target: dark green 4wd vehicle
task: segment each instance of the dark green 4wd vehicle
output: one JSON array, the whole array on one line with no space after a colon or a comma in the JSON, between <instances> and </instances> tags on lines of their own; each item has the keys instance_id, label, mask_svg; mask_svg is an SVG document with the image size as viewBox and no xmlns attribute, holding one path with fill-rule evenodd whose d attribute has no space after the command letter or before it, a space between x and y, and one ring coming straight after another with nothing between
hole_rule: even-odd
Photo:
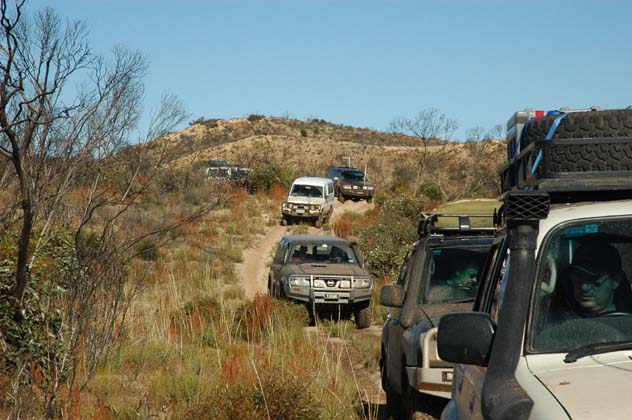
<instances>
[{"instance_id":1,"label":"dark green 4wd vehicle","mask_svg":"<svg viewBox=\"0 0 632 420\"><path fill-rule=\"evenodd\" d=\"M364 199L368 202L372 201L375 191L375 187L373 183L369 181L365 173L359 169L350 167L333 167L328 169L328 177L334 181L335 185L335 194L339 201L343 202L348 199L356 201Z\"/></svg>"},{"instance_id":2,"label":"dark green 4wd vehicle","mask_svg":"<svg viewBox=\"0 0 632 420\"><path fill-rule=\"evenodd\" d=\"M452 386L452 365L438 358L436 342L438 321L442 314L457 310L466 311L472 309L480 281L480 274L489 252L495 232L494 227L471 227L470 219L485 217L492 226L492 216L476 216L435 214L420 221L418 232L421 238L413 246L401 268L397 283L383 286L380 297L380 304L390 307L382 332L380 365L382 376L382 386L386 394L388 410L395 419L422 419L430 395L449 399Z\"/></svg>"}]
</instances>

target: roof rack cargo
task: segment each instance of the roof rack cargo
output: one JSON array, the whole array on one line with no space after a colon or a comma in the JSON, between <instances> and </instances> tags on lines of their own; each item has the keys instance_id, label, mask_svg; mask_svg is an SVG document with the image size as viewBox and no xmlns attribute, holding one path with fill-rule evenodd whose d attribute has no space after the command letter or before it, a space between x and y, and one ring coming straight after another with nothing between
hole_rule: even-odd
<instances>
[{"instance_id":1,"label":"roof rack cargo","mask_svg":"<svg viewBox=\"0 0 632 420\"><path fill-rule=\"evenodd\" d=\"M418 224L417 232L420 237L433 234L456 235L465 233L472 234L493 234L496 230L494 226L472 227L470 220L472 218L486 218L493 222L494 215L475 215L453 214L432 214L429 216L422 217ZM437 222L447 219L456 220L458 226L437 226Z\"/></svg>"},{"instance_id":2,"label":"roof rack cargo","mask_svg":"<svg viewBox=\"0 0 632 420\"><path fill-rule=\"evenodd\" d=\"M553 202L596 201L632 198L632 109L604 110L594 107L586 111L568 110L551 111L545 115L524 120L524 110L514 114L513 122L521 124L508 135L509 160L500 172L502 192L517 190L537 190L549 192Z\"/></svg>"}]
</instances>

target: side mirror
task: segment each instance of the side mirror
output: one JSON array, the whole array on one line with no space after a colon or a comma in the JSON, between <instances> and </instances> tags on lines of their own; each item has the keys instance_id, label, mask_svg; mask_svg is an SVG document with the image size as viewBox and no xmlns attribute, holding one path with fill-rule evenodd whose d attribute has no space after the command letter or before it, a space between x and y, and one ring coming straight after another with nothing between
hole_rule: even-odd
<instances>
[{"instance_id":1,"label":"side mirror","mask_svg":"<svg viewBox=\"0 0 632 420\"><path fill-rule=\"evenodd\" d=\"M340 178L336 176L334 176L333 179L334 182L338 180Z\"/></svg>"},{"instance_id":2,"label":"side mirror","mask_svg":"<svg viewBox=\"0 0 632 420\"><path fill-rule=\"evenodd\" d=\"M488 313L480 312L458 312L444 315L439 321L437 342L439 357L443 360L448 362L474 365L486 367L488 363L491 349L496 329L496 325Z\"/></svg>"},{"instance_id":3,"label":"side mirror","mask_svg":"<svg viewBox=\"0 0 632 420\"><path fill-rule=\"evenodd\" d=\"M386 285L382 287L380 295L380 304L384 306L397 308L401 308L403 305L405 293L403 287L400 285L395 284L391 285Z\"/></svg>"}]
</instances>

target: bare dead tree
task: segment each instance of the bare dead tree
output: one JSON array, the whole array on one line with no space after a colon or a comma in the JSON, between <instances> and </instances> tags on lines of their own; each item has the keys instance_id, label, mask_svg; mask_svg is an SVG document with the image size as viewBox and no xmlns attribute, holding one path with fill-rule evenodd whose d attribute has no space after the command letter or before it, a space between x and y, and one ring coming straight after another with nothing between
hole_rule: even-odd
<instances>
[{"instance_id":1,"label":"bare dead tree","mask_svg":"<svg viewBox=\"0 0 632 420\"><path fill-rule=\"evenodd\" d=\"M392 121L389 125L387 130L393 133L405 134L415 136L421 141L423 148L422 154L420 159L415 183L415 196L420 183L424 180L425 176L427 160L429 152L429 146L432 144L439 146L433 153L433 157L445 152L445 147L456 131L458 127L457 121L448 117L436 108L428 108L421 111L412 118L400 117Z\"/></svg>"},{"instance_id":2,"label":"bare dead tree","mask_svg":"<svg viewBox=\"0 0 632 420\"><path fill-rule=\"evenodd\" d=\"M485 130L483 127L477 126L473 127L466 130L466 140L470 142L476 142L484 139L486 135Z\"/></svg>"},{"instance_id":3,"label":"bare dead tree","mask_svg":"<svg viewBox=\"0 0 632 420\"><path fill-rule=\"evenodd\" d=\"M153 246L165 241L164 234L205 214L223 199L210 200L184 214L166 216L160 225L145 229L127 229L122 222L126 213L151 194L155 175L165 168L164 150L148 151L141 143L166 135L187 117L181 102L171 94L163 95L160 105L151 116L148 131L132 148L129 143L137 132L144 94L143 79L149 67L142 53L116 46L108 57L94 55L86 42L86 25L80 22L63 22L52 9L46 8L31 16L25 13L25 0L15 2L0 0L0 227L4 232L17 231L15 267L10 294L2 294L2 299L14 299L16 311L12 321L21 324L29 290L33 286L33 272L46 245L61 231L72 232L72 254L64 267L64 275L59 284L63 293L50 304L63 310L63 327L46 332L59 342L55 351L44 352L49 372L46 380L38 386L43 389L47 415L51 418L60 386L83 388L113 344L122 326L127 309L139 285L128 285L130 262L143 250L137 245L148 238ZM25 342L9 342L0 330L0 348L25 347ZM24 359L18 371L29 375L29 361ZM16 381L16 394L20 383L19 377ZM19 417L19 406L13 414Z\"/></svg>"}]
</instances>

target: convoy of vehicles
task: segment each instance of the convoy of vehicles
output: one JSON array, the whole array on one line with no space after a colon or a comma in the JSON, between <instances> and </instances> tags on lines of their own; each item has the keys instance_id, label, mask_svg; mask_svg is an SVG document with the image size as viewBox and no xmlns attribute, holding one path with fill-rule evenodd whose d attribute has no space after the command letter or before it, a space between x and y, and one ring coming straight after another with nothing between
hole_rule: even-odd
<instances>
[{"instance_id":1,"label":"convoy of vehicles","mask_svg":"<svg viewBox=\"0 0 632 420\"><path fill-rule=\"evenodd\" d=\"M380 361L382 386L386 394L388 408L392 415L412 419L419 418L427 394L449 399L452 386L452 365L440 359L437 354L436 339L438 321L441 315L456 310L471 310L478 288L481 272L493 239L492 215L478 216L435 214L421 220L419 226L420 239L412 247L402 267L396 284L383 286L380 297L380 303L390 308L382 332ZM472 221L483 222L487 227L472 227Z\"/></svg>"},{"instance_id":2,"label":"convoy of vehicles","mask_svg":"<svg viewBox=\"0 0 632 420\"><path fill-rule=\"evenodd\" d=\"M356 244L341 238L327 236L289 235L282 238L273 259L268 278L268 292L273 296L305 304L310 314L325 312L347 318L352 314L357 328L367 328L370 324L369 304L373 293L373 281L365 266Z\"/></svg>"},{"instance_id":3,"label":"convoy of vehicles","mask_svg":"<svg viewBox=\"0 0 632 420\"><path fill-rule=\"evenodd\" d=\"M458 312L442 316L438 330L438 348L441 359L455 363L451 400L441 416L447 419L483 418L490 419L567 419L626 418L632 405L624 390L632 383L632 174L632 110L543 112L529 120L528 112L518 113L508 123L509 162L502 172L504 204L496 219L500 226L483 273L473 312Z\"/></svg>"},{"instance_id":4,"label":"convoy of vehicles","mask_svg":"<svg viewBox=\"0 0 632 420\"><path fill-rule=\"evenodd\" d=\"M208 162L206 173L206 179L209 181L221 184L227 183L237 187L245 188L254 193L254 186L250 180L251 168L245 165L237 163L230 163L225 160L221 160L213 159Z\"/></svg>"},{"instance_id":5,"label":"convoy of vehicles","mask_svg":"<svg viewBox=\"0 0 632 420\"><path fill-rule=\"evenodd\" d=\"M494 217L494 227L473 228L468 215L454 215L459 226L441 227L437 223L447 215L433 215L420 221L419 237L404 261L396 284L383 286L379 301L390 308L382 331L380 368L388 408L393 418L421 419L425 398L432 395L451 399L441 415L446 419L560 419L625 418L632 405L621 390L632 382L632 132L632 109L591 110L519 111L507 123L508 162L501 172L503 204ZM283 237L274 258L267 285L271 295L303 303L314 310L332 310L349 317L352 312L359 329L370 325L369 304L374 285L355 244L339 238L301 235ZM350 198L372 200L374 190L362 171L348 167L331 167L326 178L296 178L282 207L283 225L307 218L320 228L332 214L334 195L342 202Z\"/></svg>"}]
</instances>

